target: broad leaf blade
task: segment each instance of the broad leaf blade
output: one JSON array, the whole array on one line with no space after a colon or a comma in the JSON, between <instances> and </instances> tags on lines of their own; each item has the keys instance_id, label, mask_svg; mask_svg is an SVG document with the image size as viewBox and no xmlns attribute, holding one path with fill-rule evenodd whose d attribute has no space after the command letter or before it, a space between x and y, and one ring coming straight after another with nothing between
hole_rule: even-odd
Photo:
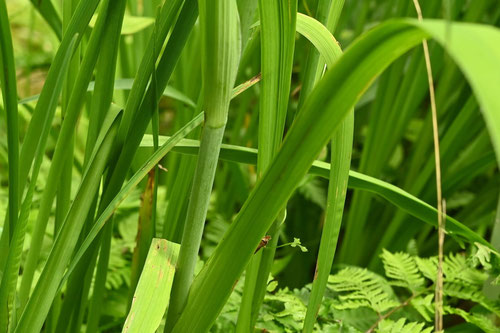
<instances>
[{"instance_id":1,"label":"broad leaf blade","mask_svg":"<svg viewBox=\"0 0 500 333\"><path fill-rule=\"evenodd\" d=\"M151 333L155 332L159 325L168 305L170 297L170 293L179 251L179 245L168 241L164 239L153 239L143 270L133 297L132 306L125 322L122 332L132 333L137 332Z\"/></svg>"}]
</instances>

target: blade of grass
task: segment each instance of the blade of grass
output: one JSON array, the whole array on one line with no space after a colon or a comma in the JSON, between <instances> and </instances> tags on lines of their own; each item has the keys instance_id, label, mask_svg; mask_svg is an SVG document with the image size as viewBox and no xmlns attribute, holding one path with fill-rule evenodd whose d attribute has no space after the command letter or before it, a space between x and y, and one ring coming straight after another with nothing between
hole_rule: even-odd
<instances>
[{"instance_id":1,"label":"blade of grass","mask_svg":"<svg viewBox=\"0 0 500 333\"><path fill-rule=\"evenodd\" d=\"M312 332L330 273L334 258L342 220L348 181L353 142L354 124L354 110L352 110L339 126L334 135L331 144L331 167L329 179L327 202L325 217L311 293L309 299L302 332ZM329 31L318 22L305 17L302 21L309 23L306 30L313 36L324 36L325 41L318 46L318 51L327 46L334 50L327 53L330 57L325 57L328 68L333 67L334 63L341 55L340 47ZM307 68L310 74L306 79L310 88L302 89L300 98L305 99L309 91L319 78L323 68L321 68L323 64L315 54L309 54L311 58L311 67ZM328 22L333 21L331 30L334 29L343 6L343 1L335 2L328 16ZM319 52L325 55L325 51ZM314 70L315 75L311 75Z\"/></svg>"},{"instance_id":2,"label":"blade of grass","mask_svg":"<svg viewBox=\"0 0 500 333\"><path fill-rule=\"evenodd\" d=\"M103 33L106 27L106 19L109 1L105 1L101 7L101 13L99 23L99 28L94 29L92 34L86 51L68 103L67 113L62 124L61 130L58 136L47 179L47 185L43 192L31 242L30 248L24 270L23 279L20 290L21 310L27 302L31 288L33 277L37 266L44 235L51 211L54 198L56 194L58 185L63 168L66 161L66 154L72 145L75 129L85 97L86 89L91 78L93 71L99 52ZM33 115L32 122L35 120L35 115ZM41 99L37 105L42 102Z\"/></svg>"},{"instance_id":3,"label":"blade of grass","mask_svg":"<svg viewBox=\"0 0 500 333\"><path fill-rule=\"evenodd\" d=\"M159 176L159 168L157 164L149 173L147 183L141 199L141 205L140 209L136 240L136 246L133 255L131 281L131 291L135 290L138 281L145 263L149 248L156 233L158 188ZM155 109L152 119L151 124L153 136L153 149L155 153L158 149L159 123L159 116L157 83L156 70L154 69L152 75L152 79L151 83L153 91L156 92L152 95L151 106ZM129 301L129 307L133 300L134 295L132 294ZM157 34L157 25L155 25L153 34ZM155 48L159 46L155 45Z\"/></svg>"},{"instance_id":4,"label":"blade of grass","mask_svg":"<svg viewBox=\"0 0 500 333\"><path fill-rule=\"evenodd\" d=\"M324 63L325 61L322 57L320 60L320 52L317 51L317 47L315 48L309 47L306 58L306 62L304 70L304 77L302 81L303 82L299 99L299 110L314 86L321 76L324 69ZM328 0L324 1L318 1L315 13L315 18L317 22L323 25L328 25L329 32L334 33L337 25L340 14L344 5L345 0L335 1Z\"/></svg>"},{"instance_id":5,"label":"blade of grass","mask_svg":"<svg viewBox=\"0 0 500 333\"><path fill-rule=\"evenodd\" d=\"M399 56L431 34L440 41L445 31L445 24L438 21L419 23L409 20L401 20L381 25L367 33L351 46L320 82L304 105L304 111L299 114L274 162L258 183L251 195L217 247L215 251L193 283L187 304L173 331L178 332L207 330L213 322L229 296L233 286L253 254L260 240L281 210L300 180L306 173L316 156L329 139L332 133L377 75ZM495 95L489 95L492 90L485 93L480 87L497 81L500 76L495 79L490 75L483 76L484 72L472 72L468 66L477 67L474 57L482 45L477 42L473 44L479 48L463 56L461 37L467 35L466 39L488 31L487 35L493 40L500 40L500 31L489 27L456 23L451 25L453 56L460 59L459 63L470 76L476 94L483 96L479 100L495 99ZM494 113L495 102L491 100L486 103L482 103L485 113ZM480 66L490 67L496 62L493 56ZM268 200L268 195L272 192L275 200ZM195 315L198 320L191 320Z\"/></svg>"},{"instance_id":6,"label":"blade of grass","mask_svg":"<svg viewBox=\"0 0 500 333\"><path fill-rule=\"evenodd\" d=\"M27 131L21 149L19 161L19 174L20 188L24 188L28 178L29 171L33 163L35 151L38 146L38 142L46 142L50 131L44 131L44 127L50 127L55 111L61 91L63 79L65 74L62 65L71 43L73 36L77 36L75 47L78 45L91 17L100 0L91 0L89 1L80 2L74 16L70 23L63 39L53 60L45 81L39 100L34 111ZM42 132L47 134L41 136ZM31 181L36 182L32 177ZM45 151L42 148L41 152Z\"/></svg>"},{"instance_id":7,"label":"blade of grass","mask_svg":"<svg viewBox=\"0 0 500 333\"><path fill-rule=\"evenodd\" d=\"M37 104L32 116L21 150L20 157L20 173L21 187L24 187L28 178L28 174L34 159L34 155L37 144L41 139L42 126L50 126L54 115L60 92L58 88L58 83L64 75L61 65L69 48L73 36L77 35L75 47L78 46L92 16L100 0L90 0L88 1L80 1L78 6L67 29L49 70Z\"/></svg>"},{"instance_id":8,"label":"blade of grass","mask_svg":"<svg viewBox=\"0 0 500 333\"><path fill-rule=\"evenodd\" d=\"M3 233L6 233L6 249L8 247L18 220L19 200L22 193L23 186L20 186L19 163L19 135L16 78L16 69L14 59L14 53L8 15L5 0L0 0L0 64L2 69L0 72L0 88L2 88L3 106L6 112L7 126L8 166L9 184L8 216L8 221L4 224ZM3 259L1 267L3 271Z\"/></svg>"},{"instance_id":9,"label":"blade of grass","mask_svg":"<svg viewBox=\"0 0 500 333\"><path fill-rule=\"evenodd\" d=\"M389 183L367 175L351 170L349 172L348 188L362 190L374 193L387 200L394 205L420 220L427 223L432 226L437 226L437 209L418 198L398 187ZM219 158L226 161L257 165L257 150L252 148L223 144L221 150ZM483 239L464 225L447 215L446 218L447 231L450 236L454 237L458 236L469 242L479 242L487 246L490 246ZM184 139L172 149L173 152L197 156L200 142L196 140ZM315 160L308 172L309 174L328 179L331 172L331 164L321 161ZM151 147L150 137L146 135L143 141L142 147ZM160 143L164 142L170 137L160 136Z\"/></svg>"},{"instance_id":10,"label":"blade of grass","mask_svg":"<svg viewBox=\"0 0 500 333\"><path fill-rule=\"evenodd\" d=\"M349 171L351 160L354 126L354 110L352 110L344 120L333 136L331 150L331 159L332 163L330 169L327 203L325 214L325 219L321 237L316 267L310 296L308 302L306 317L304 321L303 332L312 332L326 288L336 250L344 210L345 200L348 185Z\"/></svg>"},{"instance_id":11,"label":"blade of grass","mask_svg":"<svg viewBox=\"0 0 500 333\"><path fill-rule=\"evenodd\" d=\"M277 152L282 142L290 92L297 16L297 0L276 2L261 0L259 4L261 31L261 56L262 88L260 102L258 136L259 149L257 164L257 177L260 178L270 164ZM285 212L275 221L268 231L270 241L265 248L254 256L248 265L240 310L238 316L236 332L252 332L265 294L269 274L273 261L281 225L284 221Z\"/></svg>"},{"instance_id":12,"label":"blade of grass","mask_svg":"<svg viewBox=\"0 0 500 333\"><path fill-rule=\"evenodd\" d=\"M174 19L178 15L180 8L190 5L191 0L166 1L160 10L157 34L151 36L146 49L151 51L144 54L138 69L138 74L134 80L133 84L124 112L124 121L120 130L119 140L124 141L126 136L140 106L155 64L157 58L161 49L153 47L156 45L162 45L174 23ZM171 36L175 38L176 36L172 34Z\"/></svg>"},{"instance_id":13,"label":"blade of grass","mask_svg":"<svg viewBox=\"0 0 500 333\"><path fill-rule=\"evenodd\" d=\"M101 120L105 118L105 113L111 105L113 94L113 83L107 78L115 77L117 56L121 31L125 14L126 0L113 1L113 6L111 11L106 18L106 29L103 36L103 46L99 56L96 80L96 91L92 97L92 102L91 106L96 116L94 120L100 122L93 126L99 127ZM105 285L107 269L109 258L109 250L111 246L111 237L113 230L111 225L104 233L104 240L101 244L101 250L99 254L97 270L93 286L92 297L90 301L86 328L87 332L94 332L98 330L99 319L102 307L102 301L105 290ZM84 313L85 305L80 308L76 308L77 313ZM86 302L87 298L87 294L83 292L82 301ZM91 279L92 274L89 271L87 279ZM80 331L79 325L73 330ZM73 288L79 288L77 284ZM86 283L90 285L91 281Z\"/></svg>"},{"instance_id":14,"label":"blade of grass","mask_svg":"<svg viewBox=\"0 0 500 333\"><path fill-rule=\"evenodd\" d=\"M160 325L161 320L167 308L170 297L170 293L175 271L179 249L179 245L168 241L164 239L153 239L152 243L145 262L143 270L133 296L133 302L122 331L130 333L155 332Z\"/></svg>"},{"instance_id":15,"label":"blade of grass","mask_svg":"<svg viewBox=\"0 0 500 333\"><path fill-rule=\"evenodd\" d=\"M63 224L60 232L57 236L48 259L34 290L22 314L19 322L16 328L15 332L36 332L40 331L42 327L58 289L58 282L62 278L67 264L70 259L89 209L92 201L86 199L94 196L98 189L101 177L104 171L118 128L121 117L121 113L113 122L109 130L103 136L102 142L89 165L89 167L85 173L80 187Z\"/></svg>"},{"instance_id":16,"label":"blade of grass","mask_svg":"<svg viewBox=\"0 0 500 333\"><path fill-rule=\"evenodd\" d=\"M54 6L51 0L30 0L33 5L50 26L60 41L62 37L62 24L61 19Z\"/></svg>"},{"instance_id":17,"label":"blade of grass","mask_svg":"<svg viewBox=\"0 0 500 333\"><path fill-rule=\"evenodd\" d=\"M70 205L75 147L75 137L73 136L67 141L67 150L65 151L63 164L57 179L57 187L55 200L56 202L54 223L53 226L53 234L57 235L63 222ZM78 77L78 71L80 67L82 48L78 47L73 53L72 58L68 67L72 69L68 71L63 87L61 99L61 123L64 121L71 96L71 92ZM63 323L66 324L71 322L61 314L62 297L56 296L52 305L46 324L50 328L57 324L53 322L60 316L65 318L65 321L59 320L59 324ZM77 0L67 0L62 3L62 15L63 35L67 29L77 4ZM57 332L61 330L56 326ZM42 235L45 234L45 230L43 230Z\"/></svg>"},{"instance_id":18,"label":"blade of grass","mask_svg":"<svg viewBox=\"0 0 500 333\"><path fill-rule=\"evenodd\" d=\"M194 173L196 166L196 158L192 156L180 156L177 154L171 154L166 161L167 175L165 185L167 190L166 201L166 209L163 223L162 238L175 242L180 243L183 231L188 200ZM192 32L189 38L177 65L174 74L177 78L178 88L197 101L195 108L191 110L184 106L180 104L175 116L175 131L188 121L201 112L203 100L202 96L201 61L200 55L201 51L200 34L200 29L195 27ZM200 138L201 128L198 128L189 134L188 138ZM183 170L177 173L176 170Z\"/></svg>"},{"instance_id":19,"label":"blade of grass","mask_svg":"<svg viewBox=\"0 0 500 333\"><path fill-rule=\"evenodd\" d=\"M138 84L136 88L132 88L131 94L124 112L124 120L128 108L130 113L129 117L134 118L134 126L122 125L121 130L124 131L123 126L130 129L123 138L119 136L116 149L121 148L120 152L118 157L112 166L113 170L103 194L99 212L106 207L113 198L120 190L133 158L152 116L152 111L149 107L150 103L141 103L144 90L138 97L139 101L132 102L131 99L134 94L134 90L142 90L142 84ZM170 38L167 43L166 48L170 52L164 52L157 66L158 90L164 90L168 81L197 17L197 2L194 0L186 0ZM144 97L144 101L151 101L151 96L156 93L150 87ZM146 76L144 80L148 81L150 70L145 69L139 72L139 77ZM138 81L136 77L134 84Z\"/></svg>"},{"instance_id":20,"label":"blade of grass","mask_svg":"<svg viewBox=\"0 0 500 333\"><path fill-rule=\"evenodd\" d=\"M392 153L404 134L410 120L416 109L415 105L420 105L426 93L425 88L420 88L425 84L426 76L423 72L425 64L421 57L421 50L414 51L410 56L411 62L406 71L407 58L403 57L390 66L387 72L382 75L378 83L376 97L370 108L368 131L363 147L359 168L360 172L376 177L380 177L383 169L387 164ZM369 241L364 236L372 234L373 227L368 222L372 197L367 193L355 191L352 200L342 244L338 255L339 262L364 265L365 254L369 252ZM413 8L405 1L398 1L395 16L406 16L414 13ZM434 12L439 10L439 2L431 2L428 7ZM373 260L379 261L379 255L372 255ZM387 126L391 126L391 131L387 131Z\"/></svg>"},{"instance_id":21,"label":"blade of grass","mask_svg":"<svg viewBox=\"0 0 500 333\"><path fill-rule=\"evenodd\" d=\"M11 317L14 309L19 271L21 264L23 246L28 222L29 215L31 211L32 200L36 185L36 181L31 181L22 204L19 219L13 229L13 235L7 257L7 261L0 285L0 329L7 332L12 330L15 326L15 319ZM37 146L32 174L31 175L32 179L37 179L43 159L44 155L43 151L47 140L40 140ZM62 71L65 72L69 66L72 51L76 42L76 35L73 39L62 65ZM45 126L41 136L47 138L47 132L50 128Z\"/></svg>"}]
</instances>

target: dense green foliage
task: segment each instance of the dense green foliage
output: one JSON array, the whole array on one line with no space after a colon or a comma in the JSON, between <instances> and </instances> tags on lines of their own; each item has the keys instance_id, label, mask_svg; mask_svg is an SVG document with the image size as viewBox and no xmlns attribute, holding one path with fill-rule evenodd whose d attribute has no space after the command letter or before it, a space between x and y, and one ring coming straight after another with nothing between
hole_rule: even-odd
<instances>
[{"instance_id":1,"label":"dense green foliage","mask_svg":"<svg viewBox=\"0 0 500 333\"><path fill-rule=\"evenodd\" d=\"M444 321L446 332L497 332L500 322L500 174L500 5L497 0L420 0L424 21L417 21L413 0L346 1L342 0L84 0L0 0L0 332L253 332L433 332L439 267L443 274ZM439 265L434 147L428 79L422 47L422 40L428 40L435 91L443 193L446 202L444 262Z\"/></svg>"},{"instance_id":2,"label":"dense green foliage","mask_svg":"<svg viewBox=\"0 0 500 333\"><path fill-rule=\"evenodd\" d=\"M437 257L423 258L402 252L394 254L384 250L381 256L384 268L384 277L368 270L353 266L348 266L329 276L326 293L318 314L315 330L325 332L363 332L372 329L382 332L432 332L434 307L433 300L433 291L436 273ZM500 312L500 301L494 302L486 298L481 290L486 279L493 276L498 277L498 257L493 257L479 249L474 250L468 257L464 255L451 255L446 258L444 266L445 276L446 313L459 315L469 324L462 328L471 331L477 331L477 327L486 332L497 332L493 319ZM308 284L299 289L276 289L276 283L269 283L268 292L256 326L273 331L295 332L300 330L307 311L306 305L311 293L311 285ZM233 330L240 301L242 284L238 283L212 330L218 332L226 332ZM460 320L456 317L450 320L449 326L453 328ZM466 303L468 311L459 309ZM391 313L390 318L382 315ZM460 330L459 325L455 329Z\"/></svg>"}]
</instances>

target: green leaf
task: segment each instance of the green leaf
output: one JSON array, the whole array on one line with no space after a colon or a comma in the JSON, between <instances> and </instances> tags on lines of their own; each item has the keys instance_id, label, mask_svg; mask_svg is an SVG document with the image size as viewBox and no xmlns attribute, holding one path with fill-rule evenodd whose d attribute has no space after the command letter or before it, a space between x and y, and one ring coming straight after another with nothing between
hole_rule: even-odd
<instances>
[{"instance_id":1,"label":"green leaf","mask_svg":"<svg viewBox=\"0 0 500 333\"><path fill-rule=\"evenodd\" d=\"M354 127L354 110L352 110L335 132L331 144L331 168L329 176L328 194L324 225L323 227L311 294L309 299L307 313L303 328L303 332L312 332L314 324L326 287L327 280L331 270L335 254L343 216L351 161ZM339 44L327 28L317 21L301 14L298 18L298 31L311 41L325 60L327 68L331 68L342 54ZM300 97L301 101L305 100L323 69L319 67L320 63L315 54L309 54L311 65L307 69L304 85ZM337 16L343 8L343 1L333 3L329 16ZM318 11L321 5L325 7L325 2L319 2ZM336 20L327 16L327 20Z\"/></svg>"},{"instance_id":2,"label":"green leaf","mask_svg":"<svg viewBox=\"0 0 500 333\"><path fill-rule=\"evenodd\" d=\"M61 19L54 6L51 0L30 0L33 5L47 22L54 32L60 40L62 36L62 24Z\"/></svg>"},{"instance_id":3,"label":"green leaf","mask_svg":"<svg viewBox=\"0 0 500 333\"><path fill-rule=\"evenodd\" d=\"M31 176L32 180L29 184L28 189L23 201L19 215L19 219L12 229L13 233L7 258L7 262L1 282L0 289L0 329L4 328L6 332L16 324L10 318L14 308L19 271L21 264L23 246L27 228L28 220L31 210L33 195L44 155L44 151L46 140L42 140L37 144L33 169ZM68 69L72 52L77 38L75 36L71 42L68 51L65 55L62 65L63 74ZM42 138L47 138L46 134L49 128L45 127L42 132ZM18 197L12 199L17 203ZM14 214L17 218L17 209ZM12 176L17 177L17 174Z\"/></svg>"},{"instance_id":4,"label":"green leaf","mask_svg":"<svg viewBox=\"0 0 500 333\"><path fill-rule=\"evenodd\" d=\"M421 290L424 286L424 279L419 270L416 262L413 257L406 253L399 252L397 253L392 253L384 249L381 255L384 266L386 276L395 280L390 282L395 285L407 288L408 289L415 293Z\"/></svg>"},{"instance_id":5,"label":"green leaf","mask_svg":"<svg viewBox=\"0 0 500 333\"><path fill-rule=\"evenodd\" d=\"M275 1L259 0L259 9L261 28L261 56L262 88L259 103L259 114L258 139L259 147L257 163L257 177L260 178L269 166L276 155L283 140L286 118L289 104L294 53L297 15L297 0L289 1ZM237 322L237 332L253 331L266 290L267 280L274 260L276 247L279 237L280 227L284 220L280 216L270 227L267 233L271 238L266 249L257 253L248 265L240 310Z\"/></svg>"},{"instance_id":6,"label":"green leaf","mask_svg":"<svg viewBox=\"0 0 500 333\"><path fill-rule=\"evenodd\" d=\"M445 314L452 314L457 315L463 318L467 322L475 325L480 328L487 333L493 333L498 332L498 328L492 320L487 316L483 314L479 313L472 313L459 308L454 308L449 306L445 306L444 309Z\"/></svg>"},{"instance_id":7,"label":"green leaf","mask_svg":"<svg viewBox=\"0 0 500 333\"><path fill-rule=\"evenodd\" d=\"M385 333L430 333L433 331L433 327L425 328L425 323L410 322L406 322L406 318L401 318L400 320L394 321L387 319L382 320L379 324L376 332Z\"/></svg>"},{"instance_id":8,"label":"green leaf","mask_svg":"<svg viewBox=\"0 0 500 333\"><path fill-rule=\"evenodd\" d=\"M433 226L437 226L437 209L416 197L396 186L389 183L352 170L349 170L349 176L348 187L352 189L358 189L368 191L377 194L416 218ZM256 165L257 155L257 150L252 148L224 144L221 146L220 159L223 160ZM477 242L491 248L490 244L477 234L461 223L447 214L446 219L447 232L449 236L462 238L472 243ZM198 153L199 145L199 140L183 139L173 149L173 151L184 154L195 155ZM317 160L312 163L312 167L308 170L309 174L328 179L330 174L331 164ZM145 135L141 143L141 147L152 147L152 135ZM159 141L162 143L168 140L169 136L160 136Z\"/></svg>"},{"instance_id":9,"label":"green leaf","mask_svg":"<svg viewBox=\"0 0 500 333\"><path fill-rule=\"evenodd\" d=\"M304 246L301 244L301 242L299 238L294 238L294 241L289 245L292 247L299 247L302 252L308 252L308 249Z\"/></svg>"},{"instance_id":10,"label":"green leaf","mask_svg":"<svg viewBox=\"0 0 500 333\"><path fill-rule=\"evenodd\" d=\"M85 100L86 92L86 88L89 82L101 48L102 38L107 27L111 27L105 19L108 17L103 15L98 23L98 28L94 29L90 37L87 48L73 86L68 102L61 128L52 157L46 186L43 192L31 242L20 291L21 307L24 307L30 292L33 276L37 266L44 235L51 212L53 202L57 192L58 187L62 182L61 175L67 162L67 155L69 151L72 156L74 136L75 131L81 110ZM109 1L105 1L100 9L103 13L107 13L109 9ZM50 123L46 123L43 128L42 138L47 138L46 131L50 130ZM42 99L40 99L37 105L42 103ZM30 124L35 120L35 114ZM43 146L42 151L37 153L43 154ZM70 61L68 68L72 65ZM63 217L60 218L62 223Z\"/></svg>"},{"instance_id":11,"label":"green leaf","mask_svg":"<svg viewBox=\"0 0 500 333\"><path fill-rule=\"evenodd\" d=\"M500 56L500 30L494 27L469 23L445 25L436 20L426 20L422 22L408 21L426 31L443 46L463 72L472 88L481 108L497 157L497 162L500 166L500 112L500 101L497 88L500 83L500 67L496 65Z\"/></svg>"},{"instance_id":12,"label":"green leaf","mask_svg":"<svg viewBox=\"0 0 500 333\"><path fill-rule=\"evenodd\" d=\"M356 267L347 267L337 273L328 277L328 288L338 293L338 297L333 306L337 310L356 309L362 307L368 307L380 314L381 313L399 305L400 304L397 298L394 294L388 282L380 276L368 270Z\"/></svg>"},{"instance_id":13,"label":"green leaf","mask_svg":"<svg viewBox=\"0 0 500 333\"><path fill-rule=\"evenodd\" d=\"M318 21L313 18L298 12L297 17L297 32L301 34L309 40L324 58L328 68L332 67L335 62L342 54L342 52L337 41L327 28Z\"/></svg>"},{"instance_id":14,"label":"green leaf","mask_svg":"<svg viewBox=\"0 0 500 333\"><path fill-rule=\"evenodd\" d=\"M162 318L167 308L169 302L171 289L179 250L179 245L163 239L155 239L153 240L145 262L144 267L135 291L131 308L124 325L122 332L133 333L154 333L159 326Z\"/></svg>"},{"instance_id":15,"label":"green leaf","mask_svg":"<svg viewBox=\"0 0 500 333\"><path fill-rule=\"evenodd\" d=\"M16 75L16 70L14 58L14 52L9 20L5 1L1 1L0 6L0 85L2 94L3 104L6 112L7 128L8 164L9 188L8 211L8 219L4 225L2 240L5 240L5 248L2 250L7 250L13 234L15 226L18 220L19 198L23 192L24 186L20 186L19 169L19 138L18 117ZM2 258L0 266L3 271L4 260ZM0 329L7 328L0 324ZM4 304L0 304L2 309Z\"/></svg>"}]
</instances>

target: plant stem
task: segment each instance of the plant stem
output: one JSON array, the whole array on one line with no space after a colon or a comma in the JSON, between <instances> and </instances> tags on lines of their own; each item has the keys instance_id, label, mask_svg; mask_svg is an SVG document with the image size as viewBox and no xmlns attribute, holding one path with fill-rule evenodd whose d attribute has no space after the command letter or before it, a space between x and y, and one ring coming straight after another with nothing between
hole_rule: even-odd
<instances>
[{"instance_id":1,"label":"plant stem","mask_svg":"<svg viewBox=\"0 0 500 333\"><path fill-rule=\"evenodd\" d=\"M224 132L224 127L214 128L207 126L203 128L201 144L188 207L181 245L181 249L178 260L176 273L172 289L170 307L168 313L166 329L175 323L182 310L189 291L198 257L198 253L202 235L216 169L221 144Z\"/></svg>"},{"instance_id":2,"label":"plant stem","mask_svg":"<svg viewBox=\"0 0 500 333\"><path fill-rule=\"evenodd\" d=\"M425 39L422 43L424 52L429 88L432 118L435 162L436 176L437 203L438 215L438 266L436 283L435 308L435 330L439 332L443 330L443 272L442 268L443 264L443 254L444 236L445 234L443 220L443 203L441 181L441 172L440 153L439 138L437 114L433 78L432 70L428 47L427 41ZM418 0L413 0L419 21L423 20L421 9Z\"/></svg>"},{"instance_id":3,"label":"plant stem","mask_svg":"<svg viewBox=\"0 0 500 333\"><path fill-rule=\"evenodd\" d=\"M170 307L168 311L165 332L171 331L184 308L193 279L206 216L215 174L220 149L224 133L230 101L237 71L240 53L240 35L236 0L219 0L213 1L199 0L199 8L202 44L202 64L204 107L206 116L200 145L200 149L189 202L176 271L172 288Z\"/></svg>"}]
</instances>

